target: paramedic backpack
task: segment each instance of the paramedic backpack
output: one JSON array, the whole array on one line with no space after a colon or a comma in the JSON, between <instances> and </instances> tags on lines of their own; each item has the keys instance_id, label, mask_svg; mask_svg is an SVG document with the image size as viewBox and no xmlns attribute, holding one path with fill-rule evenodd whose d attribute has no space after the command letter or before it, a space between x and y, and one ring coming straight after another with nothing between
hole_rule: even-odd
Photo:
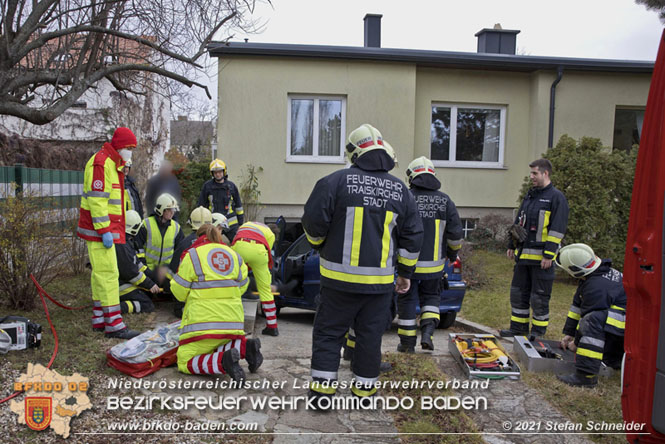
<instances>
[{"instance_id":1,"label":"paramedic backpack","mask_svg":"<svg viewBox=\"0 0 665 444\"><path fill-rule=\"evenodd\" d=\"M106 352L108 365L124 373L136 378L141 378L157 371L161 368L175 364L177 360L176 352L179 344L180 327L180 320L170 324L159 326L152 330L143 333L127 341L116 345Z\"/></svg>"}]
</instances>

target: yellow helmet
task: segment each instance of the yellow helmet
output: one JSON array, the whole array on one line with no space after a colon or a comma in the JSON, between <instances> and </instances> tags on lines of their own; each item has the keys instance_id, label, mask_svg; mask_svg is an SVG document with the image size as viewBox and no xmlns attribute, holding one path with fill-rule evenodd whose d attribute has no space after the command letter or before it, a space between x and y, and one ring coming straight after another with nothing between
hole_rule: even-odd
<instances>
[{"instance_id":1,"label":"yellow helmet","mask_svg":"<svg viewBox=\"0 0 665 444\"><path fill-rule=\"evenodd\" d=\"M169 209L174 209L175 211L179 211L179 207L176 199L171 194L167 193L163 193L157 198L155 208L155 213L159 216L163 215L164 210Z\"/></svg>"},{"instance_id":2,"label":"yellow helmet","mask_svg":"<svg viewBox=\"0 0 665 444\"><path fill-rule=\"evenodd\" d=\"M406 172L408 178L409 184L416 177L422 174L430 174L435 175L435 169L433 164L431 160L424 156L414 159L408 166Z\"/></svg>"},{"instance_id":3,"label":"yellow helmet","mask_svg":"<svg viewBox=\"0 0 665 444\"><path fill-rule=\"evenodd\" d=\"M125 232L135 237L140 228L142 221L141 217L140 217L139 213L134 210L128 210L125 214Z\"/></svg>"},{"instance_id":4,"label":"yellow helmet","mask_svg":"<svg viewBox=\"0 0 665 444\"><path fill-rule=\"evenodd\" d=\"M209 209L202 206L200 206L191 211L188 223L194 230L198 230L202 225L207 224L212 224L212 214Z\"/></svg>"},{"instance_id":5,"label":"yellow helmet","mask_svg":"<svg viewBox=\"0 0 665 444\"><path fill-rule=\"evenodd\" d=\"M215 159L210 163L209 168L210 172L219 171L224 171L224 175L226 176L226 170L227 168L225 162L219 159Z\"/></svg>"},{"instance_id":6,"label":"yellow helmet","mask_svg":"<svg viewBox=\"0 0 665 444\"><path fill-rule=\"evenodd\" d=\"M212 213L212 224L219 227L224 229L228 229L229 227L227 218L222 214L220 213Z\"/></svg>"},{"instance_id":7,"label":"yellow helmet","mask_svg":"<svg viewBox=\"0 0 665 444\"><path fill-rule=\"evenodd\" d=\"M581 278L590 274L600 266L601 260L588 245L581 243L575 243L561 248L555 260L555 263L575 278Z\"/></svg>"},{"instance_id":8,"label":"yellow helmet","mask_svg":"<svg viewBox=\"0 0 665 444\"><path fill-rule=\"evenodd\" d=\"M378 149L386 150L385 149L381 133L374 127L368 124L363 124L350 133L347 140L346 151L347 157L351 163L355 162L357 158L370 151Z\"/></svg>"}]
</instances>

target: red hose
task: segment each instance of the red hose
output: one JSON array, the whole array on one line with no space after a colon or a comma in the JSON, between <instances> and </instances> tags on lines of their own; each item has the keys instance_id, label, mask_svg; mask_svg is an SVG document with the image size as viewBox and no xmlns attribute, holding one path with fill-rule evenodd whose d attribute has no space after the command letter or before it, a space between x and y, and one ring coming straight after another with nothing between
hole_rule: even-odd
<instances>
[{"instance_id":1,"label":"red hose","mask_svg":"<svg viewBox=\"0 0 665 444\"><path fill-rule=\"evenodd\" d=\"M39 284L32 274L29 276L37 288L45 313L48 322L54 337L54 341L55 343L53 352L51 358L46 367L50 369L50 368L56 357L59 345L59 341L57 333L51 320L50 315L44 296L45 296L57 305L62 308L70 310L78 310L90 307L89 306L83 307L69 307L56 301L49 295L45 291ZM0 400L0 404L1 404L15 397L24 391L18 391L5 398Z\"/></svg>"}]
</instances>

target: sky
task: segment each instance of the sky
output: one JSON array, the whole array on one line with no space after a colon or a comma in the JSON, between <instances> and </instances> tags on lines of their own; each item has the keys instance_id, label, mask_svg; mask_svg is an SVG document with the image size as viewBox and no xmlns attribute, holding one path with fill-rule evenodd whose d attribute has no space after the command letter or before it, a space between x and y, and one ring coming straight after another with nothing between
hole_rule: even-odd
<instances>
[{"instance_id":1,"label":"sky","mask_svg":"<svg viewBox=\"0 0 665 444\"><path fill-rule=\"evenodd\" d=\"M530 0L344 0L272 0L272 6L264 3L256 7L254 17L264 25L261 33L247 35L239 32L232 41L242 41L247 38L252 42L323 45L363 46L363 17L368 13L382 14L381 47L472 52L477 51L477 39L474 34L484 28L491 28L498 22L504 29L521 30L517 37L517 53L524 55L655 61L663 25L658 18L658 14L631 0L564 0L552 1ZM208 83L214 99L217 92L215 68Z\"/></svg>"}]
</instances>

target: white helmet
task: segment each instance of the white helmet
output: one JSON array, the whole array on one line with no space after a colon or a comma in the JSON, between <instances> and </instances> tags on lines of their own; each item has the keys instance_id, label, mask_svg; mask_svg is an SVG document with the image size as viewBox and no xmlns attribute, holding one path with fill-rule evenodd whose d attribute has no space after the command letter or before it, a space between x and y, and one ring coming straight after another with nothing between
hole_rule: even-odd
<instances>
[{"instance_id":1,"label":"white helmet","mask_svg":"<svg viewBox=\"0 0 665 444\"><path fill-rule=\"evenodd\" d=\"M176 199L171 195L167 193L163 193L157 198L155 208L155 213L159 216L163 215L164 210L169 209L174 209L175 211L179 211L179 207Z\"/></svg>"},{"instance_id":2,"label":"white helmet","mask_svg":"<svg viewBox=\"0 0 665 444\"><path fill-rule=\"evenodd\" d=\"M406 172L408 178L409 184L416 177L422 174L430 174L435 175L435 171L434 166L431 160L424 156L414 159L408 166Z\"/></svg>"},{"instance_id":3,"label":"white helmet","mask_svg":"<svg viewBox=\"0 0 665 444\"><path fill-rule=\"evenodd\" d=\"M368 124L363 124L350 133L347 140L346 151L347 157L351 163L355 162L357 158L370 151L377 149L385 150L381 133L374 127Z\"/></svg>"},{"instance_id":4,"label":"white helmet","mask_svg":"<svg viewBox=\"0 0 665 444\"><path fill-rule=\"evenodd\" d=\"M383 140L384 147L386 151L393 160L397 166L398 163L395 152L394 148L385 140Z\"/></svg>"},{"instance_id":5,"label":"white helmet","mask_svg":"<svg viewBox=\"0 0 665 444\"><path fill-rule=\"evenodd\" d=\"M142 221L141 217L140 217L139 213L134 210L128 210L125 214L125 232L135 237L140 228Z\"/></svg>"},{"instance_id":6,"label":"white helmet","mask_svg":"<svg viewBox=\"0 0 665 444\"><path fill-rule=\"evenodd\" d=\"M228 229L229 227L228 221L226 217L220 213L212 213L212 224L219 227L224 229Z\"/></svg>"},{"instance_id":7,"label":"white helmet","mask_svg":"<svg viewBox=\"0 0 665 444\"><path fill-rule=\"evenodd\" d=\"M189 218L188 223L194 230L198 230L202 225L207 224L212 224L213 220L211 211L203 206L199 206L192 211Z\"/></svg>"},{"instance_id":8,"label":"white helmet","mask_svg":"<svg viewBox=\"0 0 665 444\"><path fill-rule=\"evenodd\" d=\"M128 168L131 168L133 164L131 159L129 159L125 161L125 165L124 166Z\"/></svg>"},{"instance_id":9,"label":"white helmet","mask_svg":"<svg viewBox=\"0 0 665 444\"><path fill-rule=\"evenodd\" d=\"M600 266L601 260L588 245L581 243L575 243L561 248L555 260L556 264L575 278L581 278L590 274Z\"/></svg>"}]
</instances>

